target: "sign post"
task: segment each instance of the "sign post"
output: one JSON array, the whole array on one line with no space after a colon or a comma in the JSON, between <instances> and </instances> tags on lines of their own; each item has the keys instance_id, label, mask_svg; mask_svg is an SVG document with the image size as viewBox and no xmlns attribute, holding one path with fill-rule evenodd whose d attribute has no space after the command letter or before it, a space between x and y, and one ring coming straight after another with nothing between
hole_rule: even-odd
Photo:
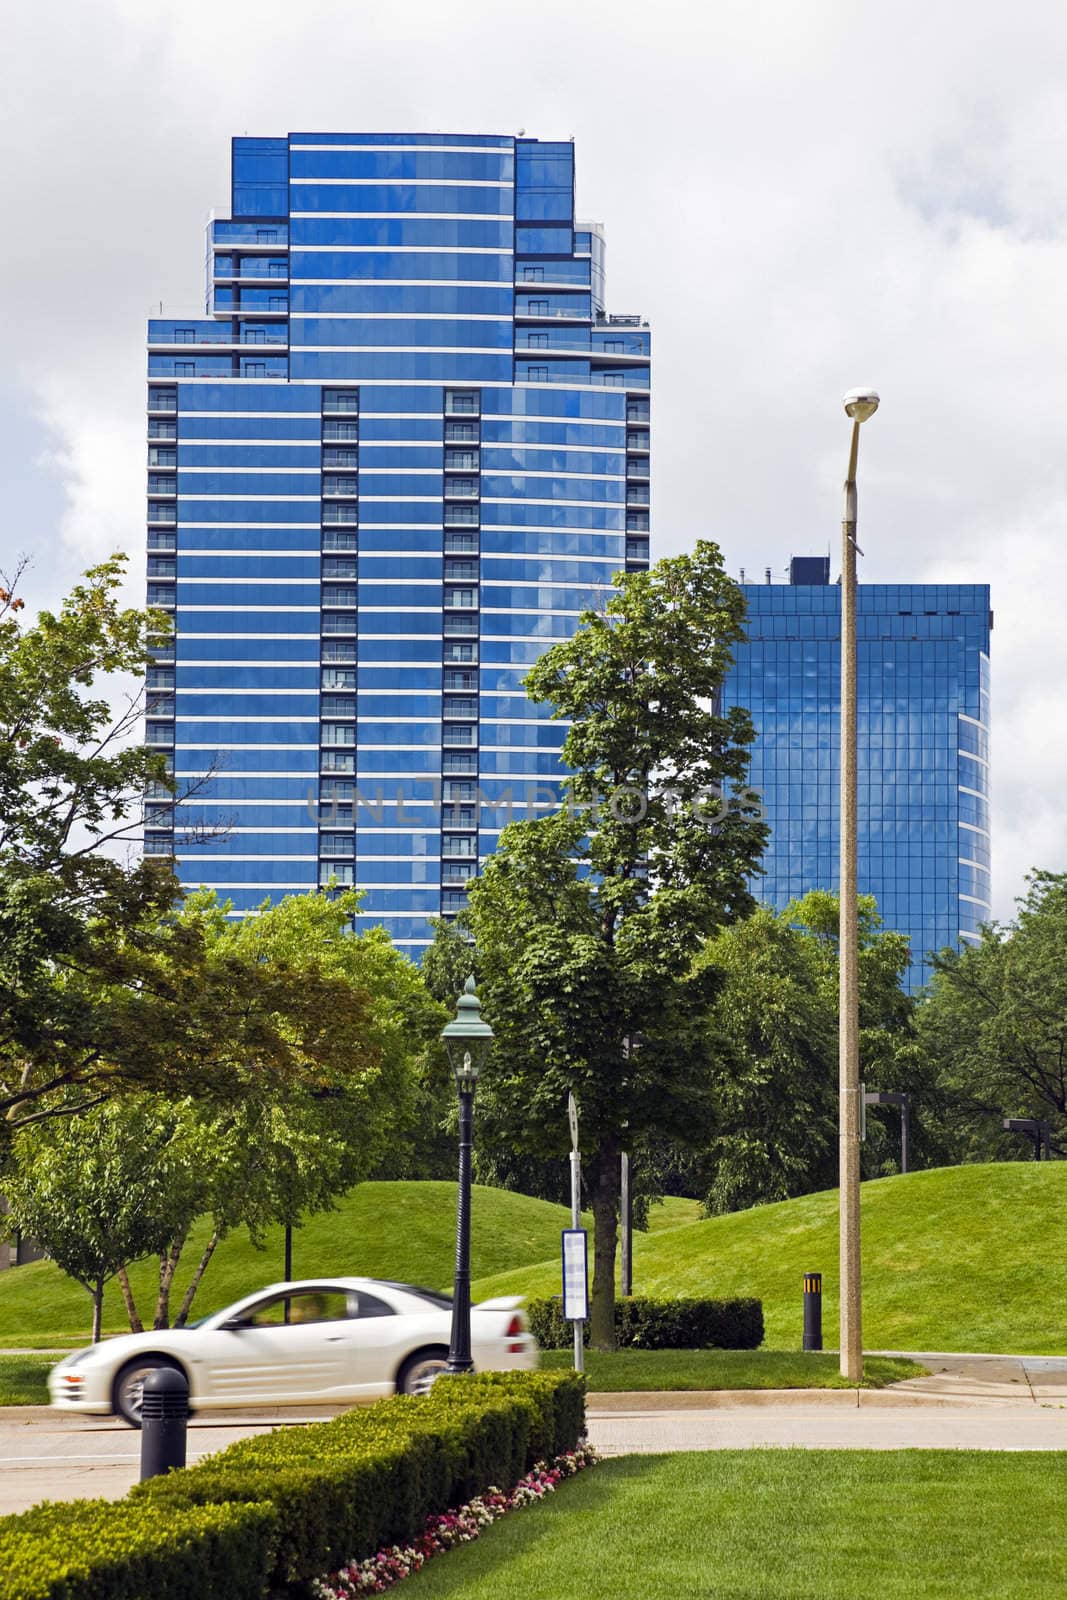
<instances>
[{"instance_id":1,"label":"sign post","mask_svg":"<svg viewBox=\"0 0 1067 1600\"><path fill-rule=\"evenodd\" d=\"M589 1315L588 1294L587 1237L581 1226L581 1181L577 1106L572 1092L568 1094L568 1116L572 1148L570 1156L572 1226L562 1234L563 1318L573 1322L575 1371L584 1372L584 1324Z\"/></svg>"}]
</instances>

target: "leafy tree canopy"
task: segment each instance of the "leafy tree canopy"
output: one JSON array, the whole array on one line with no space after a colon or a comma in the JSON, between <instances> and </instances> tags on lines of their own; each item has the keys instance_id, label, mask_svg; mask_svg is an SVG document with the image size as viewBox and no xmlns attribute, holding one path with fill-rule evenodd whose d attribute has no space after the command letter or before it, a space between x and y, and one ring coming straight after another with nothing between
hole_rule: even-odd
<instances>
[{"instance_id":1,"label":"leafy tree canopy","mask_svg":"<svg viewBox=\"0 0 1067 1600\"><path fill-rule=\"evenodd\" d=\"M961 951L946 949L936 957L929 997L919 1013L919 1047L948 1096L959 1157L971 1160L1023 1158L1031 1152L1027 1142L1002 1130L1003 1117L1031 1117L1050 1121L1053 1152L1067 1156L1067 875L1034 869L1013 923L983 927L978 942Z\"/></svg>"}]
</instances>

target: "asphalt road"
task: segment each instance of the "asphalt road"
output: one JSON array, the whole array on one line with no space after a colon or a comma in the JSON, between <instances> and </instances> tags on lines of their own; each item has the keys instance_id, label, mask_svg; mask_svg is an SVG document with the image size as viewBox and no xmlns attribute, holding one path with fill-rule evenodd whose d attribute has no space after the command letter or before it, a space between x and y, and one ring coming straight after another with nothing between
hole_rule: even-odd
<instances>
[{"instance_id":1,"label":"asphalt road","mask_svg":"<svg viewBox=\"0 0 1067 1600\"><path fill-rule=\"evenodd\" d=\"M605 1455L762 1446L814 1448L948 1448L1005 1450L1067 1450L1067 1359L926 1354L919 1357L931 1370L930 1376L878 1391L815 1390L593 1395L588 1399L589 1437ZM0 1408L0 1514L21 1510L46 1498L121 1497L138 1478L140 1435L113 1419L86 1418L39 1407ZM190 1462L241 1437L335 1414L329 1407L293 1413L277 1411L231 1416L219 1413L192 1420L187 1438Z\"/></svg>"}]
</instances>

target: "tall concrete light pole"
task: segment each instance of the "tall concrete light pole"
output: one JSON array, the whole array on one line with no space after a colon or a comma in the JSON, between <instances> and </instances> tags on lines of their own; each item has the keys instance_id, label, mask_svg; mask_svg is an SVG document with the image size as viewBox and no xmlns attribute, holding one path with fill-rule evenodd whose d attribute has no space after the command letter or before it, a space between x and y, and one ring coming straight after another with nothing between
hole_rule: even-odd
<instances>
[{"instance_id":1,"label":"tall concrete light pole","mask_svg":"<svg viewBox=\"0 0 1067 1600\"><path fill-rule=\"evenodd\" d=\"M840 1288L840 1372L850 1383L862 1380L860 1208L860 1138L861 1118L858 1045L857 722L856 534L857 520L856 476L860 425L878 408L879 396L872 388L852 389L844 398L845 411L853 423L847 480L844 487L841 582L840 821L839 944L840 980L839 1034Z\"/></svg>"}]
</instances>

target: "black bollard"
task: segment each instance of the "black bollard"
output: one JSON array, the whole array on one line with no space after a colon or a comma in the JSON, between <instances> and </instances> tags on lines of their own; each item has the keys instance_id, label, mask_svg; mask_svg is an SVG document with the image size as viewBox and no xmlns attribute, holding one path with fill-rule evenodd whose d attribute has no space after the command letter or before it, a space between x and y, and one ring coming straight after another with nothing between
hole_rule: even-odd
<instances>
[{"instance_id":1,"label":"black bollard","mask_svg":"<svg viewBox=\"0 0 1067 1600\"><path fill-rule=\"evenodd\" d=\"M189 1387L184 1374L172 1368L156 1368L144 1380L141 1419L142 1425L140 1481L185 1467Z\"/></svg>"},{"instance_id":2,"label":"black bollard","mask_svg":"<svg viewBox=\"0 0 1067 1600\"><path fill-rule=\"evenodd\" d=\"M803 1351L821 1351L823 1347L822 1324L822 1273L814 1272L804 1274L803 1309Z\"/></svg>"}]
</instances>

